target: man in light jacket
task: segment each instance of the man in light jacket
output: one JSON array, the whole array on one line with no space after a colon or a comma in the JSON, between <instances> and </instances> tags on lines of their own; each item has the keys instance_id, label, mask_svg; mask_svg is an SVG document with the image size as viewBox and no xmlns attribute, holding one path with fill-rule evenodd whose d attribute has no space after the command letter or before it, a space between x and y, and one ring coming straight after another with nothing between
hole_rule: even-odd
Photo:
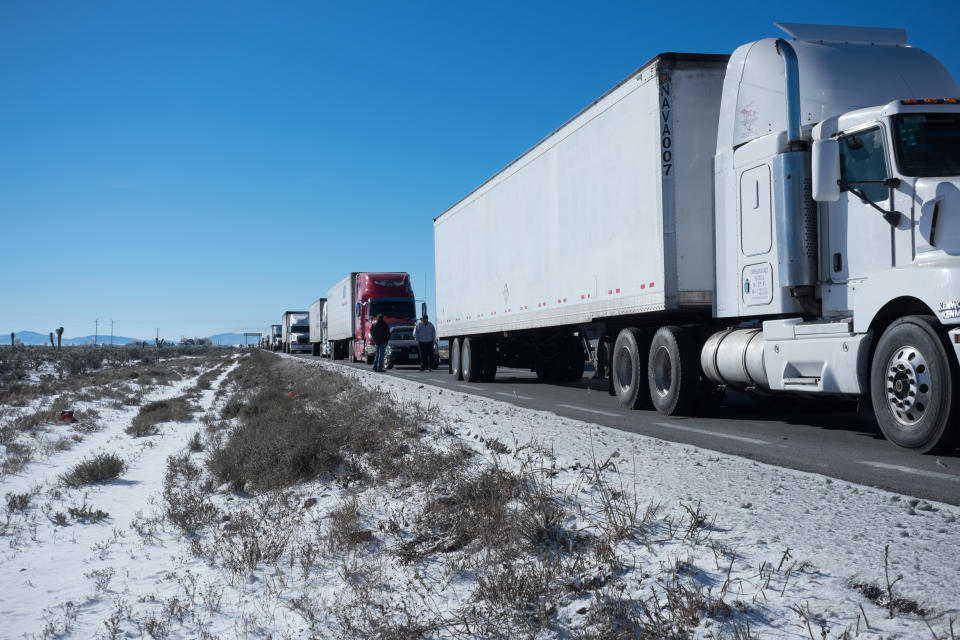
<instances>
[{"instance_id":1,"label":"man in light jacket","mask_svg":"<svg viewBox=\"0 0 960 640\"><path fill-rule=\"evenodd\" d=\"M436 339L436 331L434 325L430 322L426 313L417 323L414 329L414 338L417 342L419 350L420 370L434 370L433 355L433 345Z\"/></svg>"}]
</instances>

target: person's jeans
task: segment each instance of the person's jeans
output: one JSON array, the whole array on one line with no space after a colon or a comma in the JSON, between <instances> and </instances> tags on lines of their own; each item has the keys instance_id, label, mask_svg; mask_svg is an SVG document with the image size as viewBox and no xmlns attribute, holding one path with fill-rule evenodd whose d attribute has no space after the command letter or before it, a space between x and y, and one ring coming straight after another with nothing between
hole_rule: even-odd
<instances>
[{"instance_id":1,"label":"person's jeans","mask_svg":"<svg viewBox=\"0 0 960 640\"><path fill-rule=\"evenodd\" d=\"M384 357L387 344L382 344L380 345L375 345L376 352L374 362L374 370L378 371L383 370L384 364Z\"/></svg>"},{"instance_id":2,"label":"person's jeans","mask_svg":"<svg viewBox=\"0 0 960 640\"><path fill-rule=\"evenodd\" d=\"M433 368L433 364L432 360L433 356L433 342L418 342L419 354L420 370L429 370Z\"/></svg>"}]
</instances>

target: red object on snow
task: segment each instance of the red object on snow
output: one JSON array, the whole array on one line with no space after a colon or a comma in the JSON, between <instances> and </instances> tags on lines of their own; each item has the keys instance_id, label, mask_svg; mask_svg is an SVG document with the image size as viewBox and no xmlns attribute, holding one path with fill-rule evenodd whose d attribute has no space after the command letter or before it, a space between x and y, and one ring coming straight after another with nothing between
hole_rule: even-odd
<instances>
[{"instance_id":1,"label":"red object on snow","mask_svg":"<svg viewBox=\"0 0 960 640\"><path fill-rule=\"evenodd\" d=\"M288 395L289 398L293 398L295 394L293 393L295 392L289 392Z\"/></svg>"},{"instance_id":2,"label":"red object on snow","mask_svg":"<svg viewBox=\"0 0 960 640\"><path fill-rule=\"evenodd\" d=\"M73 410L65 410L60 412L60 416L59 417L61 421L68 423L72 423L77 422L73 415Z\"/></svg>"}]
</instances>

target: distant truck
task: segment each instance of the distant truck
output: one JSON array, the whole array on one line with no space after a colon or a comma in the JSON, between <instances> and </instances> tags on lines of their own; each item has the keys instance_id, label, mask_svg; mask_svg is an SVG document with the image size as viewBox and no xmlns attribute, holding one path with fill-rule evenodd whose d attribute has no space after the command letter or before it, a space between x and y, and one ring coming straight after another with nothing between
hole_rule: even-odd
<instances>
[{"instance_id":1,"label":"distant truck","mask_svg":"<svg viewBox=\"0 0 960 640\"><path fill-rule=\"evenodd\" d=\"M401 272L355 272L349 274L327 292L327 336L329 352L334 360L350 357L354 361L374 362L375 349L370 333L370 329L378 314L383 314L389 325L413 325L416 319L415 301L408 273Z\"/></svg>"},{"instance_id":2,"label":"distant truck","mask_svg":"<svg viewBox=\"0 0 960 640\"><path fill-rule=\"evenodd\" d=\"M687 414L716 405L724 389L857 398L872 406L883 434L897 445L923 452L953 447L960 435L960 88L933 56L909 45L903 29L782 24L792 40L769 38L742 45L730 55L659 54L434 220L437 332L451 341L451 373L469 381L492 380L498 365L530 367L543 379L579 380L586 356L610 367L611 390L625 408L652 408L669 415Z\"/></svg>"},{"instance_id":3,"label":"distant truck","mask_svg":"<svg viewBox=\"0 0 960 640\"><path fill-rule=\"evenodd\" d=\"M283 352L287 353L302 352L310 352L309 327L309 313L306 311L286 311L282 317L282 335L281 339Z\"/></svg>"},{"instance_id":4,"label":"distant truck","mask_svg":"<svg viewBox=\"0 0 960 640\"><path fill-rule=\"evenodd\" d=\"M274 324L270 326L267 338L268 342L268 348L274 351L279 351L282 347L282 324Z\"/></svg>"},{"instance_id":5,"label":"distant truck","mask_svg":"<svg viewBox=\"0 0 960 640\"><path fill-rule=\"evenodd\" d=\"M324 346L327 342L326 337L326 298L321 298L311 304L309 311L309 339L311 347L311 352L313 356L319 356L324 355Z\"/></svg>"}]
</instances>

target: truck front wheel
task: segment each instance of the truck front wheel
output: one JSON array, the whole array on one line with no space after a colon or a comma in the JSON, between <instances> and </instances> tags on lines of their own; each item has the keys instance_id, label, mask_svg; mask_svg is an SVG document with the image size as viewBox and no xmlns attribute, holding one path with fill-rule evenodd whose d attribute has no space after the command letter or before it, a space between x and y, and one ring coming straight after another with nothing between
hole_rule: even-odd
<instances>
[{"instance_id":1,"label":"truck front wheel","mask_svg":"<svg viewBox=\"0 0 960 640\"><path fill-rule=\"evenodd\" d=\"M688 415L695 409L700 391L699 353L694 340L684 329L674 326L665 326L657 330L651 342L648 359L649 392L654 406L658 412L668 415Z\"/></svg>"},{"instance_id":2,"label":"truck front wheel","mask_svg":"<svg viewBox=\"0 0 960 640\"><path fill-rule=\"evenodd\" d=\"M625 408L636 409L647 409L651 406L647 380L647 360L649 341L646 334L634 328L627 328L620 331L615 342L611 362L611 382L619 403Z\"/></svg>"},{"instance_id":3,"label":"truck front wheel","mask_svg":"<svg viewBox=\"0 0 960 640\"><path fill-rule=\"evenodd\" d=\"M956 378L956 367L952 365L943 339L937 330L937 321L931 316L909 316L896 321L885 330L878 343L872 361L870 391L875 416L885 437L899 446L916 450L923 453L950 448L957 440L958 430L954 418L957 413L957 404L952 399Z\"/></svg>"}]
</instances>

